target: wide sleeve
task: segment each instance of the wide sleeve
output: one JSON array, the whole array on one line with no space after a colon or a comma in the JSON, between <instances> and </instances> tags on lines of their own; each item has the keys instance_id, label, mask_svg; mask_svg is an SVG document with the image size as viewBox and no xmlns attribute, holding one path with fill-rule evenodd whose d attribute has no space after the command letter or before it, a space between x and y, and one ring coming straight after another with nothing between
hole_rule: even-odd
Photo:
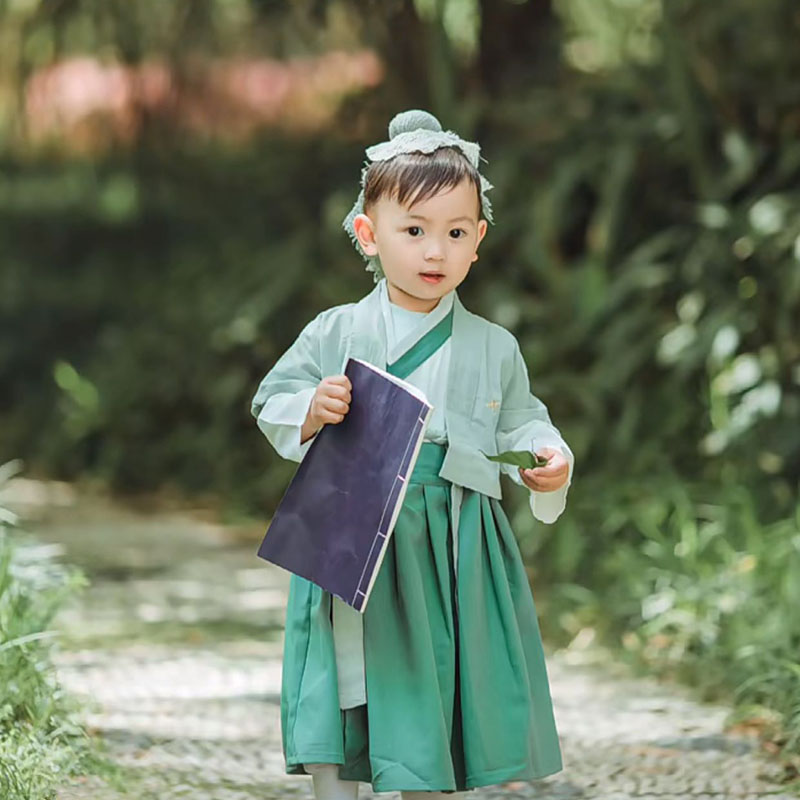
<instances>
[{"instance_id":1,"label":"wide sleeve","mask_svg":"<svg viewBox=\"0 0 800 800\"><path fill-rule=\"evenodd\" d=\"M497 452L512 450L535 450L547 446L561 449L568 461L569 469L567 481L560 489L550 492L530 490L530 505L533 515L542 522L553 523L565 509L568 489L571 484L574 465L574 455L551 420L546 405L531 392L528 371L517 341L513 339L513 356L503 366L502 400L496 433ZM501 463L499 468L520 485L525 485L516 466Z\"/></svg>"},{"instance_id":2,"label":"wide sleeve","mask_svg":"<svg viewBox=\"0 0 800 800\"><path fill-rule=\"evenodd\" d=\"M321 379L319 334L320 320L319 316L304 327L295 341L273 366L260 383L251 403L251 413L255 418L258 426L278 453L285 459L300 462L316 437L310 437L304 444L300 442L301 430L317 386Z\"/></svg>"}]
</instances>

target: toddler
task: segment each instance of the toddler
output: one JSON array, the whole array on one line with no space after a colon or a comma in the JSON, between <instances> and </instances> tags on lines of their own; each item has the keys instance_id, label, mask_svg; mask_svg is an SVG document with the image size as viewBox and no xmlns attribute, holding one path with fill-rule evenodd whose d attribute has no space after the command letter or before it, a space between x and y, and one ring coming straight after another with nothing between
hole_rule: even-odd
<instances>
[{"instance_id":1,"label":"toddler","mask_svg":"<svg viewBox=\"0 0 800 800\"><path fill-rule=\"evenodd\" d=\"M343 224L374 277L375 287L360 300L326 309L309 322L260 383L251 406L257 423L281 457L300 462L322 426L339 424L348 413L352 388L343 371L349 357L361 358L421 388L434 407L397 521L363 615L306 579L292 574L286 616L281 699L282 742L287 774L311 774L317 800L356 800L360 780L377 792L400 791L404 800L449 796L485 785L540 778L563 769L535 605L517 542L501 503L500 470L529 489L533 516L551 524L564 510L575 459L541 401L531 393L528 372L516 338L506 329L465 309L456 291L469 272L493 214L486 193L492 187L479 172L479 146L443 129L432 114L414 109L397 115L389 125L389 140L368 148L359 197ZM528 470L494 462L484 457L508 450L529 450L547 459L547 465Z\"/></svg>"}]
</instances>

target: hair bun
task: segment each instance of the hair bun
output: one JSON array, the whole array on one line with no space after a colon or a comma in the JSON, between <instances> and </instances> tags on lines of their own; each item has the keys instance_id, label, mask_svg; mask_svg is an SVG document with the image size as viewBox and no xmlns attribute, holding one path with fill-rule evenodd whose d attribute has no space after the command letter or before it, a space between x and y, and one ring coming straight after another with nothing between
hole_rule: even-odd
<instances>
[{"instance_id":1,"label":"hair bun","mask_svg":"<svg viewBox=\"0 0 800 800\"><path fill-rule=\"evenodd\" d=\"M414 109L398 113L391 121L388 128L390 140L401 134L407 132L423 129L438 132L442 132L442 126L435 116L423 110Z\"/></svg>"}]
</instances>

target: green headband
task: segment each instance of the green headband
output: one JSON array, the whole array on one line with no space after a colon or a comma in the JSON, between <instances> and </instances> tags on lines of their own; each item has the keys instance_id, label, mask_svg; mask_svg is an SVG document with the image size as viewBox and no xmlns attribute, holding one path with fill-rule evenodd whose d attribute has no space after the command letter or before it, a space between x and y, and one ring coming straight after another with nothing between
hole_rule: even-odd
<instances>
[{"instance_id":1,"label":"green headband","mask_svg":"<svg viewBox=\"0 0 800 800\"><path fill-rule=\"evenodd\" d=\"M442 147L457 147L477 171L481 158L479 144L462 140L454 131L444 131L437 118L424 110L409 110L398 114L389 123L389 140L366 148L367 160L361 174L361 190L353 207L343 222L343 226L351 238L356 249L367 262L366 270L374 273L375 284L384 276L378 256L369 256L362 250L354 229L354 218L364 212L364 186L367 172L371 162L385 161L401 154L416 152L431 153ZM494 187L478 172L481 187L480 196L482 212L485 219L493 224L491 203L485 192Z\"/></svg>"}]
</instances>

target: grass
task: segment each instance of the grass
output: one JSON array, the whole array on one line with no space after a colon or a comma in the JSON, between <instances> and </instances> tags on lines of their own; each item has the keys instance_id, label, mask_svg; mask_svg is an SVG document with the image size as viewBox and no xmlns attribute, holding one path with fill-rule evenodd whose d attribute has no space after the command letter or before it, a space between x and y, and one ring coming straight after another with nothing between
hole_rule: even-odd
<instances>
[{"instance_id":1,"label":"grass","mask_svg":"<svg viewBox=\"0 0 800 800\"><path fill-rule=\"evenodd\" d=\"M80 720L81 705L64 691L57 681L51 655L57 633L51 629L52 619L65 600L87 584L82 571L57 564L53 547L43 546L18 530L18 520L8 509L0 508L0 796L5 800L51 800L67 776L90 772L114 780L115 768L94 746ZM16 471L15 461L0 467L0 485Z\"/></svg>"}]
</instances>

